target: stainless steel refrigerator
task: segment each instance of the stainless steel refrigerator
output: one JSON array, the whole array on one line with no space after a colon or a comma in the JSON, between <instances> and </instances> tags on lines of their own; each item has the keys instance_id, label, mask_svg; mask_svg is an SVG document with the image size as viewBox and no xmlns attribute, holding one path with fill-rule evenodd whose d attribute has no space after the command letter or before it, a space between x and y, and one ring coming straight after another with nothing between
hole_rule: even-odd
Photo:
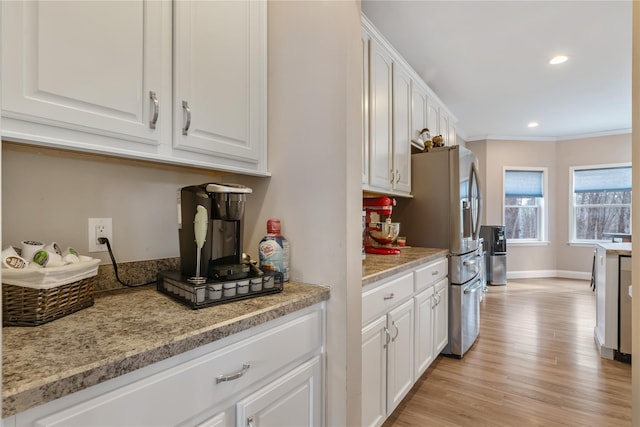
<instances>
[{"instance_id":1,"label":"stainless steel refrigerator","mask_svg":"<svg viewBox=\"0 0 640 427\"><path fill-rule=\"evenodd\" d=\"M443 352L461 358L475 341L479 333L480 323L480 303L482 291L482 276L480 272L483 262L479 239L482 205L482 196L477 157L469 150L460 146L434 148L428 152L411 155L412 199L398 199L393 215L394 222L400 222L400 234L406 237L408 246L444 248L450 250L449 267L449 343Z\"/></svg>"}]
</instances>

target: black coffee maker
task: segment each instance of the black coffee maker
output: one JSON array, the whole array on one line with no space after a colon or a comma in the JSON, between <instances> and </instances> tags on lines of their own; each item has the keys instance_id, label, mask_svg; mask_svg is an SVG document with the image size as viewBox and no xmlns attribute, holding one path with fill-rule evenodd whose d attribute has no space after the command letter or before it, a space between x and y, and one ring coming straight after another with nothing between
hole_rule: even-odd
<instances>
[{"instance_id":1,"label":"black coffee maker","mask_svg":"<svg viewBox=\"0 0 640 427\"><path fill-rule=\"evenodd\" d=\"M251 265L243 262L243 222L246 195L252 193L252 189L242 185L230 184L207 183L199 185L185 187L178 190L179 240L181 263L181 273L187 277L187 281L197 284L206 282L208 278L222 281L240 279L249 276Z\"/></svg>"}]
</instances>

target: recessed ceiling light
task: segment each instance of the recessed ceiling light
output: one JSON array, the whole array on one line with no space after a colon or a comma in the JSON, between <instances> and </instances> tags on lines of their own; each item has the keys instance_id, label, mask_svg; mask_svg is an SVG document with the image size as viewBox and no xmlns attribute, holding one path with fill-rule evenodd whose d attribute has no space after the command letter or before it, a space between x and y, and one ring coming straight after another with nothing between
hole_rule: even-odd
<instances>
[{"instance_id":1,"label":"recessed ceiling light","mask_svg":"<svg viewBox=\"0 0 640 427\"><path fill-rule=\"evenodd\" d=\"M549 62L550 64L555 65L563 63L567 61L568 59L569 58L565 55L555 55Z\"/></svg>"},{"instance_id":2,"label":"recessed ceiling light","mask_svg":"<svg viewBox=\"0 0 640 427\"><path fill-rule=\"evenodd\" d=\"M537 122L530 122L528 125L529 128L534 128L539 126L539 123Z\"/></svg>"}]
</instances>

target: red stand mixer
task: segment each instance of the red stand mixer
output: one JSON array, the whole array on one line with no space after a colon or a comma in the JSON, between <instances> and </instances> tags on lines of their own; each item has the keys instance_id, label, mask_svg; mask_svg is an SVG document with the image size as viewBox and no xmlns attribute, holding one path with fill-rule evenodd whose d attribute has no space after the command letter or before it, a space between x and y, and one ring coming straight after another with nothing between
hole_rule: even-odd
<instances>
[{"instance_id":1,"label":"red stand mixer","mask_svg":"<svg viewBox=\"0 0 640 427\"><path fill-rule=\"evenodd\" d=\"M400 229L400 224L391 221L391 216L393 208L396 204L395 199L387 197L377 197L375 198L363 198L363 209L365 212L365 252L375 254L399 254L400 250L396 244Z\"/></svg>"}]
</instances>

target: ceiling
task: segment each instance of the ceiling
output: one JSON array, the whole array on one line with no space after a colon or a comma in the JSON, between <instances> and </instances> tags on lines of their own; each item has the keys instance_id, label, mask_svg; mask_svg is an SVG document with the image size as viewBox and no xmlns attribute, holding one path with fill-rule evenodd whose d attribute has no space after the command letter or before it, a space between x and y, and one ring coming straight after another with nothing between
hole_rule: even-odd
<instances>
[{"instance_id":1,"label":"ceiling","mask_svg":"<svg viewBox=\"0 0 640 427\"><path fill-rule=\"evenodd\" d=\"M458 134L465 140L496 139L556 140L603 134L629 133L631 128L632 0L589 1L492 1L362 0L362 11L439 97L457 119ZM570 59L561 65L550 65L547 61L560 52ZM528 122L539 122L538 128L528 128Z\"/></svg>"}]
</instances>

